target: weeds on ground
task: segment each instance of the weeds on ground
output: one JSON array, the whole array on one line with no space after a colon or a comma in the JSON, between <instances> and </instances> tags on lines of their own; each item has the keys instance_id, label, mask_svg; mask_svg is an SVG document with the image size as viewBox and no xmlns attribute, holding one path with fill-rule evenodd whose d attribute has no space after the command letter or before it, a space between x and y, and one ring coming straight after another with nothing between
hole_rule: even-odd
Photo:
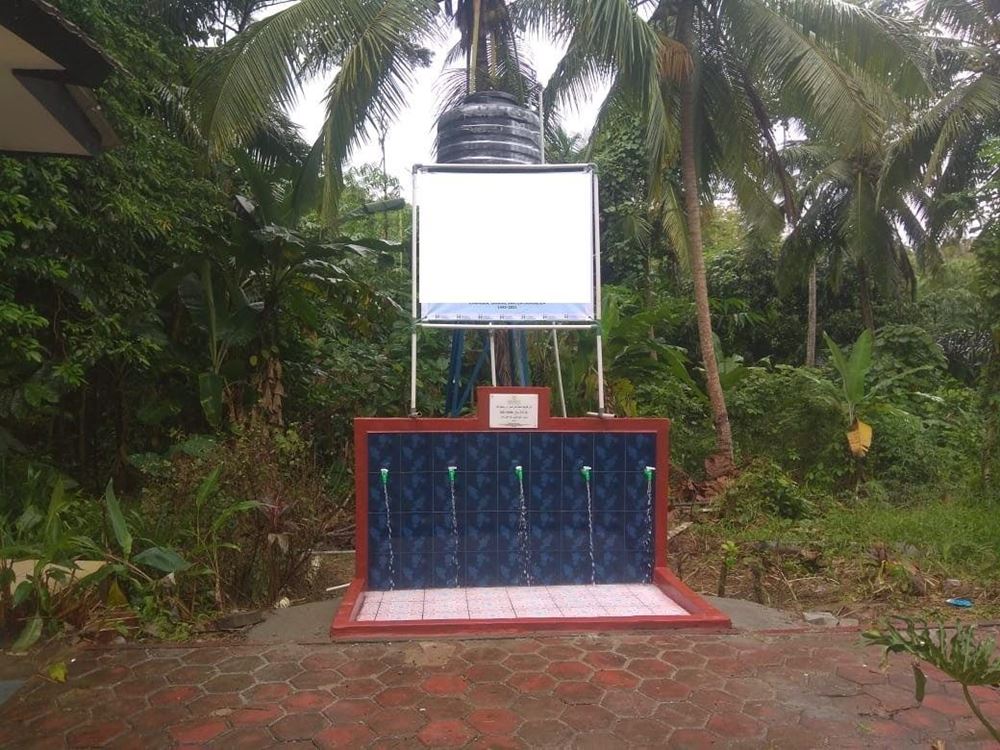
<instances>
[{"instance_id":1,"label":"weeds on ground","mask_svg":"<svg viewBox=\"0 0 1000 750\"><path fill-rule=\"evenodd\" d=\"M867 483L863 494L834 498L807 494L809 515L799 519L781 517L760 500L759 493L728 492L714 519L695 525L689 538L672 541L672 556L685 578L704 591L714 590L723 555L739 562L726 568L731 594L804 609L810 604L833 605L836 600L851 608L868 605L890 605L927 616L991 617L999 604L995 595L1000 569L1000 517L992 504L969 497L951 498L927 492L896 501L876 483ZM970 596L975 602L974 612L956 613L944 601L954 595ZM722 541L731 541L739 550L722 553Z\"/></svg>"},{"instance_id":2,"label":"weeds on ground","mask_svg":"<svg viewBox=\"0 0 1000 750\"><path fill-rule=\"evenodd\" d=\"M869 644L885 647L885 660L892 653L906 653L937 668L960 684L969 707L994 739L1000 744L1000 732L985 716L968 688L976 686L997 686L1000 682L1000 657L997 652L996 640L977 639L974 626L957 625L950 637L944 625L932 627L925 622L908 618L897 618L906 627L900 628L888 621L883 627L865 632L864 636ZM927 678L918 661L914 661L915 697L918 702L923 701Z\"/></svg>"}]
</instances>

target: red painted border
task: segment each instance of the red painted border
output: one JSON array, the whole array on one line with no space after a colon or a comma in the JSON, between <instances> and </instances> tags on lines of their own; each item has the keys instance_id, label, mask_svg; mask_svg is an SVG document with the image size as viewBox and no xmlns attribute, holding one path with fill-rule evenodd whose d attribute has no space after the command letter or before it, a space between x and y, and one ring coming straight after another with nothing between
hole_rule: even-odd
<instances>
[{"instance_id":1,"label":"red painted border","mask_svg":"<svg viewBox=\"0 0 1000 750\"><path fill-rule=\"evenodd\" d=\"M550 388L478 387L476 403L484 406L474 415L461 418L359 418L354 421L356 520L356 557L355 576L336 614L331 627L331 638L373 638L494 633L519 633L543 631L571 631L681 627L730 627L729 618L709 605L674 576L667 565L669 458L669 420L660 418L582 417L565 418L552 417L550 411ZM599 617L595 618L526 618L502 620L464 620L359 622L355 619L367 582L368 536L367 519L368 477L367 434L374 432L425 433L444 432L483 432L531 432L535 431L636 433L653 431L656 435L656 475L654 505L654 583L691 614L684 616ZM536 393L539 397L539 422L537 430L491 429L488 424L488 398L491 393Z\"/></svg>"}]
</instances>

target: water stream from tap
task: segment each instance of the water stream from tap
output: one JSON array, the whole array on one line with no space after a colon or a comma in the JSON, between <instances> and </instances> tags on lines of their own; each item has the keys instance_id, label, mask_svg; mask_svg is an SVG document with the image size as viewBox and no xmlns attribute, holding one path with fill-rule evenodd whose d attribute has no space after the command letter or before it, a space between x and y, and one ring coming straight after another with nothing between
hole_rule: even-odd
<instances>
[{"instance_id":1,"label":"water stream from tap","mask_svg":"<svg viewBox=\"0 0 1000 750\"><path fill-rule=\"evenodd\" d=\"M392 530L390 500L388 487L389 471L387 468L381 468L380 474L383 491L384 504L386 515L387 541L388 555L389 590L394 590L394 555L392 543Z\"/></svg>"},{"instance_id":2,"label":"water stream from tap","mask_svg":"<svg viewBox=\"0 0 1000 750\"><path fill-rule=\"evenodd\" d=\"M455 487L457 466L449 466L448 471L450 492L451 519L453 543L452 561L455 573L454 578L454 586L458 588L460 575L459 552L459 532L457 516L456 495L456 491Z\"/></svg>"},{"instance_id":3,"label":"water stream from tap","mask_svg":"<svg viewBox=\"0 0 1000 750\"><path fill-rule=\"evenodd\" d=\"M588 524L589 551L591 567L591 584L596 586L596 567L594 547L592 494L591 483L591 467L584 465L581 470L586 486L587 502Z\"/></svg>"},{"instance_id":4,"label":"water stream from tap","mask_svg":"<svg viewBox=\"0 0 1000 750\"><path fill-rule=\"evenodd\" d=\"M530 573L530 553L528 520L523 478L523 469L521 465L516 465L515 470L519 487L519 507L518 540L521 556L524 580L528 586L533 585Z\"/></svg>"},{"instance_id":5,"label":"water stream from tap","mask_svg":"<svg viewBox=\"0 0 1000 750\"><path fill-rule=\"evenodd\" d=\"M648 580L652 582L653 564L653 558L652 541L654 536L653 519L653 493L654 483L653 478L656 467L650 466L646 466L644 471L647 483L646 490L645 523L645 534L643 540L643 545L647 568Z\"/></svg>"}]
</instances>

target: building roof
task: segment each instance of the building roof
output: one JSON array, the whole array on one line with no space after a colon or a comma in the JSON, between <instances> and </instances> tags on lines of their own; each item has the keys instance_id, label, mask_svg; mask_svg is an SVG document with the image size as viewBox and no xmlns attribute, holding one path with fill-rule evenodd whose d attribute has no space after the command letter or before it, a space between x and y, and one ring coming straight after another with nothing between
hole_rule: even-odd
<instances>
[{"instance_id":1,"label":"building roof","mask_svg":"<svg viewBox=\"0 0 1000 750\"><path fill-rule=\"evenodd\" d=\"M80 29L66 19L52 6L43 0L4 0L0 5L0 107L6 114L0 121L0 152L13 153L91 156L118 144L118 140L102 114L91 90L103 82L114 69L114 63Z\"/></svg>"}]
</instances>

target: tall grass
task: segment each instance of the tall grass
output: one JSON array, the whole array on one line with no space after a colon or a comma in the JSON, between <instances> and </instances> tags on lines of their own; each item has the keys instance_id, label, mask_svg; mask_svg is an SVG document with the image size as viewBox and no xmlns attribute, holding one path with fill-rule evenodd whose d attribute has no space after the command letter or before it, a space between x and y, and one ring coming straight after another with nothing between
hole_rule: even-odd
<instances>
[{"instance_id":1,"label":"tall grass","mask_svg":"<svg viewBox=\"0 0 1000 750\"><path fill-rule=\"evenodd\" d=\"M939 498L892 502L882 499L854 499L847 501L818 503L812 516L799 522L762 515L748 525L726 522L720 524L715 531L738 542L779 541L820 546L826 557L859 558L867 555L873 547L882 543L896 556L914 558L926 571L953 576L971 576L981 581L1000 580L1000 506L970 499L949 500Z\"/></svg>"}]
</instances>

